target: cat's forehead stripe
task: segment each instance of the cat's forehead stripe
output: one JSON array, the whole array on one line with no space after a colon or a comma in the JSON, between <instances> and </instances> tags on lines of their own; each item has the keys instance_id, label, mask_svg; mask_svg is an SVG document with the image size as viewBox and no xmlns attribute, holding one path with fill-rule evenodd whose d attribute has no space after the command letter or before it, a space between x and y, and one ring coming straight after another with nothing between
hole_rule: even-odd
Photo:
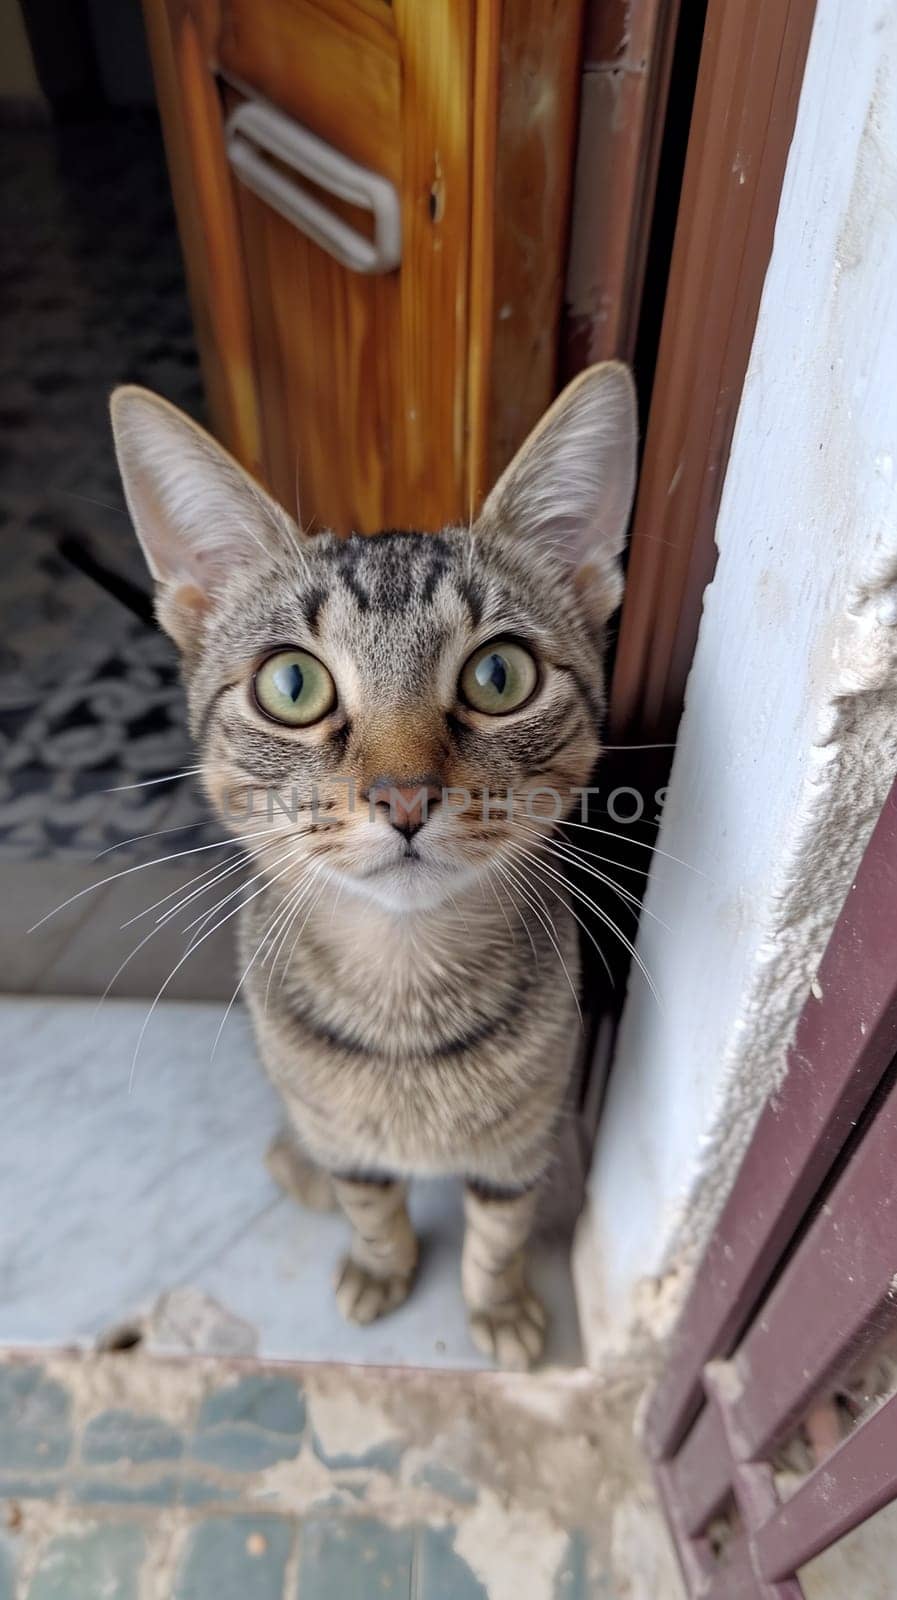
<instances>
[{"instance_id":1,"label":"cat's forehead stripe","mask_svg":"<svg viewBox=\"0 0 897 1600\"><path fill-rule=\"evenodd\" d=\"M327 597L327 591L322 585L317 584L300 596L300 602L304 619L311 635L317 636L319 616Z\"/></svg>"},{"instance_id":2,"label":"cat's forehead stripe","mask_svg":"<svg viewBox=\"0 0 897 1600\"><path fill-rule=\"evenodd\" d=\"M415 600L427 605L433 601L440 581L450 570L451 559L447 543L441 536L391 530L369 537L354 535L332 546L328 554L336 576L353 598L360 611L366 612L373 608L382 616L402 612Z\"/></svg>"}]
</instances>

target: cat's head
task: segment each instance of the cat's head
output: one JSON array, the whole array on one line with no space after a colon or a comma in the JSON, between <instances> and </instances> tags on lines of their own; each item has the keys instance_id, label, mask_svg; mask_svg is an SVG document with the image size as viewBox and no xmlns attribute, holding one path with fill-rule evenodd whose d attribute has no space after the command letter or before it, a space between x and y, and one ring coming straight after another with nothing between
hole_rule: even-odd
<instances>
[{"instance_id":1,"label":"cat's head","mask_svg":"<svg viewBox=\"0 0 897 1600\"><path fill-rule=\"evenodd\" d=\"M432 905L478 877L520 871L521 852L571 806L573 789L587 784L600 748L598 730L604 702L602 634L623 592L619 562L635 480L636 421L633 385L626 367L607 362L582 374L559 398L493 489L475 523L433 535L390 532L371 537L306 534L211 438L167 403L139 388L123 387L112 396L113 427L127 501L155 583L158 620L180 647L193 731L208 795L227 824L285 884L312 875L403 910Z\"/></svg>"}]
</instances>

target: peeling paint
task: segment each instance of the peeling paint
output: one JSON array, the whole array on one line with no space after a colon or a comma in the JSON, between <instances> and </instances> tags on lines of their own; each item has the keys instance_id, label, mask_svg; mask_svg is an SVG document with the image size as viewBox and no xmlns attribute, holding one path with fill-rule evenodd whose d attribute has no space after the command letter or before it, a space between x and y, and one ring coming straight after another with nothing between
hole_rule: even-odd
<instances>
[{"instance_id":1,"label":"peeling paint","mask_svg":"<svg viewBox=\"0 0 897 1600\"><path fill-rule=\"evenodd\" d=\"M553 1600L556 1575L566 1552L567 1534L543 1512L508 1507L488 1490L483 1490L472 1514L461 1524L454 1545L486 1588L490 1600L519 1600L523 1594L530 1600Z\"/></svg>"},{"instance_id":2,"label":"peeling paint","mask_svg":"<svg viewBox=\"0 0 897 1600\"><path fill-rule=\"evenodd\" d=\"M258 1331L203 1291L191 1286L182 1286L163 1293L152 1309L145 1324L144 1337L148 1345L158 1350L199 1353L222 1353L245 1356L254 1354L258 1346Z\"/></svg>"}]
</instances>

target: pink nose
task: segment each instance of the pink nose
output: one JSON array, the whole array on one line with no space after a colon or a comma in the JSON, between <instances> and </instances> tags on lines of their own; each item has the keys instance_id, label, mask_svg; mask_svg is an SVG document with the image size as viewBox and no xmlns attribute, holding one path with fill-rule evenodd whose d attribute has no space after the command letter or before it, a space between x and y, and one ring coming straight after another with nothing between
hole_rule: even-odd
<instances>
[{"instance_id":1,"label":"pink nose","mask_svg":"<svg viewBox=\"0 0 897 1600\"><path fill-rule=\"evenodd\" d=\"M426 780L416 783L397 783L385 778L376 780L368 789L367 796L372 805L387 811L392 825L409 839L425 825L434 808L441 800L441 786Z\"/></svg>"}]
</instances>

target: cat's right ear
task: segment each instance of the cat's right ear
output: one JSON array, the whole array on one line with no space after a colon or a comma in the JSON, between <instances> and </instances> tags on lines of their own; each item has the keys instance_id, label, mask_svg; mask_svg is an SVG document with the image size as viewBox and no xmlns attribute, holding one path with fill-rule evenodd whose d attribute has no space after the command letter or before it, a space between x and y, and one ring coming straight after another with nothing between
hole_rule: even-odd
<instances>
[{"instance_id":1,"label":"cat's right ear","mask_svg":"<svg viewBox=\"0 0 897 1600\"><path fill-rule=\"evenodd\" d=\"M149 568L157 586L156 605L158 620L183 651L189 652L196 644L204 619L228 577L239 567L251 568L263 557L294 548L302 536L293 521L220 445L174 406L139 386L118 387L111 397L111 417L117 457L127 504Z\"/></svg>"},{"instance_id":2,"label":"cat's right ear","mask_svg":"<svg viewBox=\"0 0 897 1600\"><path fill-rule=\"evenodd\" d=\"M636 482L637 414L635 390L628 367L617 361L607 361L586 369L562 392L527 439L488 496L482 511L482 524L526 541L536 556L542 548L567 567L583 607L595 627L603 627L622 599L623 579L620 561Z\"/></svg>"}]
</instances>

